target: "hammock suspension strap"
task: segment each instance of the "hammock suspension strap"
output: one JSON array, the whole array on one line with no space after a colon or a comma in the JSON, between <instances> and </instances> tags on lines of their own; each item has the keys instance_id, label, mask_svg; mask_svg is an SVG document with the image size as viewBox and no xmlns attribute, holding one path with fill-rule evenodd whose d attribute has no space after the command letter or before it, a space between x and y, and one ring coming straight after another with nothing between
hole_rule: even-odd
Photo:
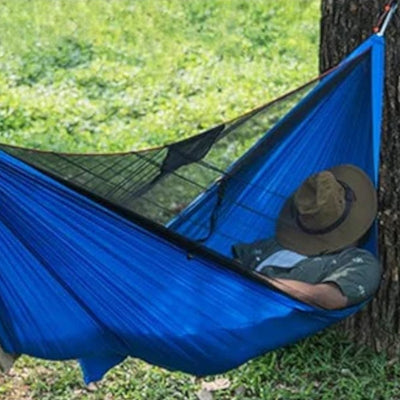
<instances>
[{"instance_id":1,"label":"hammock suspension strap","mask_svg":"<svg viewBox=\"0 0 400 400\"><path fill-rule=\"evenodd\" d=\"M384 10L380 16L377 23L373 29L374 33L375 33L379 36L383 36L384 35L388 25L398 7L398 0L393 0L391 1L385 5Z\"/></svg>"}]
</instances>

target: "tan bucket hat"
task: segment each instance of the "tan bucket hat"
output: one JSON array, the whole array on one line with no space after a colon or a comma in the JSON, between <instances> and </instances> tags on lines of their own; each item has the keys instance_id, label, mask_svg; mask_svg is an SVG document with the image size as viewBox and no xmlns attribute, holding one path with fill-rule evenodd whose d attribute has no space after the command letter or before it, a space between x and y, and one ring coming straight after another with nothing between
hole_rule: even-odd
<instances>
[{"instance_id":1,"label":"tan bucket hat","mask_svg":"<svg viewBox=\"0 0 400 400\"><path fill-rule=\"evenodd\" d=\"M276 238L283 247L307 255L319 255L338 251L352 244L361 238L368 230L374 221L377 211L377 195L373 183L361 169L352 165L340 165L328 170L317 173L307 178L291 197L287 200L282 209L276 226Z\"/></svg>"}]
</instances>

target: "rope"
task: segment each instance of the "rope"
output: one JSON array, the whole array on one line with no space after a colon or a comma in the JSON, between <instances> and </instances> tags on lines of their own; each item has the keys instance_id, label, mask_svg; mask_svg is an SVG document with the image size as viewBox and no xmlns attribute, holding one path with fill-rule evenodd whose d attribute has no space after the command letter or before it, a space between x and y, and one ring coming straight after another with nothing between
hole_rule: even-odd
<instances>
[{"instance_id":1,"label":"rope","mask_svg":"<svg viewBox=\"0 0 400 400\"><path fill-rule=\"evenodd\" d=\"M398 0L393 0L384 6L384 10L383 11L378 19L377 24L374 26L373 31L375 33L379 36L383 36L384 35L388 25L398 7Z\"/></svg>"}]
</instances>

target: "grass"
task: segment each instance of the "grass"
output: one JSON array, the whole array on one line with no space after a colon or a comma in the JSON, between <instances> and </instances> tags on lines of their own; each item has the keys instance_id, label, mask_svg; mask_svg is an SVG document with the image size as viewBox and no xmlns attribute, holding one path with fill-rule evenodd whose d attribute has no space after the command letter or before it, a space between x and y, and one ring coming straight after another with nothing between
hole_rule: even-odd
<instances>
[{"instance_id":1,"label":"grass","mask_svg":"<svg viewBox=\"0 0 400 400\"><path fill-rule=\"evenodd\" d=\"M295 87L316 75L319 31L319 0L284 1L280 0L193 0L186 2L175 0L118 0L3 0L0 5L0 86L0 141L9 143L62 151L114 151L157 145L188 136L222 121L234 117ZM229 388L213 392L214 399L400 399L399 365L365 348L357 348L334 329L294 346L268 354L220 377L229 380ZM110 372L95 390L84 387L76 362L56 363L21 357L10 377L0 377L0 399L40 399L44 400L79 399L196 399L204 381L180 373L173 373L130 359Z\"/></svg>"},{"instance_id":2,"label":"grass","mask_svg":"<svg viewBox=\"0 0 400 400\"><path fill-rule=\"evenodd\" d=\"M376 355L370 349L357 347L340 334L332 330L327 333L315 336L287 349L282 349L251 361L239 368L218 377L208 377L205 381L212 381L216 379L228 379L229 387L213 392L213 398L222 400L291 399L318 400L339 400L344 399L359 400L400 399L400 365L395 362L388 362L383 355ZM80 371L75 363L48 362L24 358L19 361L14 369L12 378L2 379L3 383L0 387L0 395L2 399L78 400L83 399L131 400L140 399L163 400L168 399L197 399L204 380L199 379L180 373L170 373L166 371L132 359L128 360L108 373L105 379L94 388L83 386Z\"/></svg>"},{"instance_id":3,"label":"grass","mask_svg":"<svg viewBox=\"0 0 400 400\"><path fill-rule=\"evenodd\" d=\"M282 2L255 0L250 3L244 0L222 0L181 2L177 0L147 1L74 0L74 7L70 7L70 1L30 0L9 1L0 4L1 27L0 82L2 89L0 96L0 130L3 141L58 150L122 150L163 143L191 135L216 123L236 116L295 87L317 73L318 17L318 2L307 0L292 2L282 7Z\"/></svg>"}]
</instances>

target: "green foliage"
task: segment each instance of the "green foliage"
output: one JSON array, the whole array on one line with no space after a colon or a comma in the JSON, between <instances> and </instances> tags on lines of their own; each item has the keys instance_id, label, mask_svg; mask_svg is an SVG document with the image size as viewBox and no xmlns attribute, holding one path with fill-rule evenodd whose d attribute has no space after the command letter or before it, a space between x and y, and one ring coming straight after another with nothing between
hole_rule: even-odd
<instances>
[{"instance_id":1,"label":"green foliage","mask_svg":"<svg viewBox=\"0 0 400 400\"><path fill-rule=\"evenodd\" d=\"M34 0L7 0L0 5L0 84L2 88L0 95L0 140L15 144L65 151L113 151L157 145L194 134L224 120L232 118L285 92L317 74L318 0L289 2L264 0L193 0L186 2L175 0L144 1L122 0L110 2L103 0Z\"/></svg>"},{"instance_id":2,"label":"green foliage","mask_svg":"<svg viewBox=\"0 0 400 400\"><path fill-rule=\"evenodd\" d=\"M16 72L17 78L15 82L17 86L22 85L33 85L41 81L51 85L57 72L62 73L62 70L73 68L87 64L92 60L93 54L93 48L91 44L80 42L76 38L61 37L56 44L45 49L38 43L26 53L20 55L20 63L19 68Z\"/></svg>"},{"instance_id":3,"label":"green foliage","mask_svg":"<svg viewBox=\"0 0 400 400\"><path fill-rule=\"evenodd\" d=\"M3 0L0 5L0 129L1 141L20 145L67 151L115 151L160 144L191 135L267 101L306 81L317 74L319 0L189 0L117 0ZM214 399L400 399L399 366L364 348L358 349L333 330L284 350L273 352L224 375L231 383L229 388L214 393ZM72 400L77 399L196 399L202 381L180 373L171 373L135 360L129 360L110 372L94 392L84 387L77 364L48 362L23 357L18 361L11 377L0 377L0 399Z\"/></svg>"}]
</instances>

